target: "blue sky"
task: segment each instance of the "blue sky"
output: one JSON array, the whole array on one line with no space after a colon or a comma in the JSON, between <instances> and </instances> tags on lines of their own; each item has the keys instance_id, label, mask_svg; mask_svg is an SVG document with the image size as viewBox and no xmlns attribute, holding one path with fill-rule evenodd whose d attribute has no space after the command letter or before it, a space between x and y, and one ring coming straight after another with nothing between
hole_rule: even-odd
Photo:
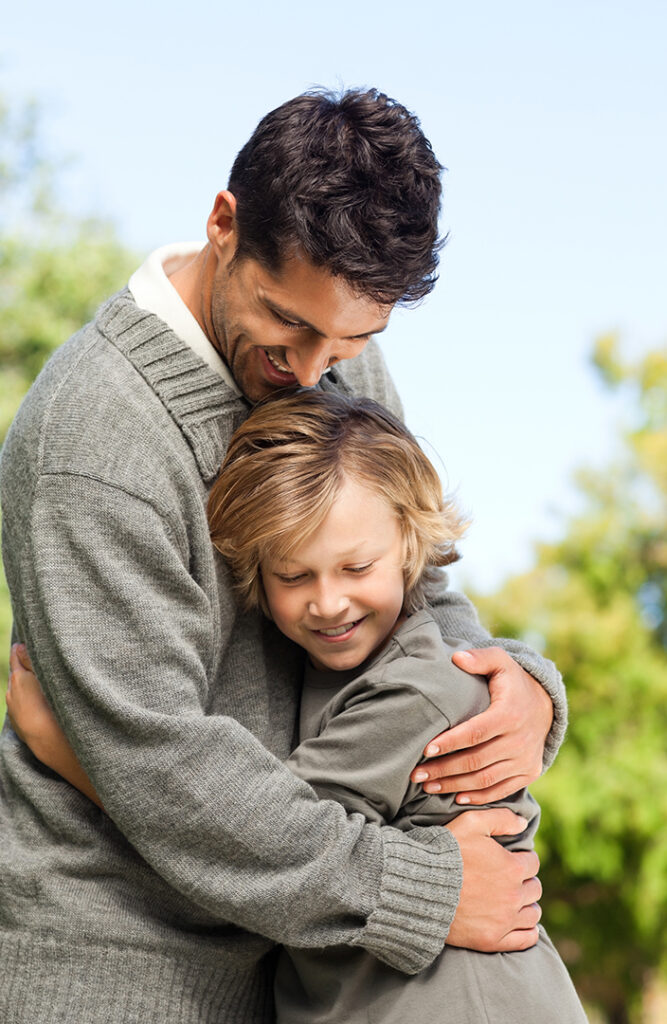
<instances>
[{"instance_id":1,"label":"blue sky","mask_svg":"<svg viewBox=\"0 0 667 1024\"><path fill-rule=\"evenodd\" d=\"M44 107L44 130L51 154L76 158L65 179L67 201L75 208L113 218L123 239L143 253L166 241L199 238L216 192L223 187L234 156L264 112L312 85L376 85L416 112L446 171L443 228L450 233L437 290L420 308L397 312L382 342L405 402L408 422L427 442L474 520L457 578L488 587L530 563L532 540L558 535L560 510L573 507L572 470L580 464L604 465L611 456L624 403L607 397L588 365L592 342L599 333L619 330L628 356L665 343L667 335L667 6L659 2L448 2L316 5L295 3L149 5L118 0L107 8L66 0L57 5L29 1L5 11L0 42L0 87L13 98L35 96Z\"/></svg>"}]
</instances>

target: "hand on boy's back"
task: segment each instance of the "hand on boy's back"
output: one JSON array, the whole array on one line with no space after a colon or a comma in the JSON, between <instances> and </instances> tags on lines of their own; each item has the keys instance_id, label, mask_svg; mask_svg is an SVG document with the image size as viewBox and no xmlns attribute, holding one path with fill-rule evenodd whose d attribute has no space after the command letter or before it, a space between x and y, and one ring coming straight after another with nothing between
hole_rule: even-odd
<instances>
[{"instance_id":1,"label":"hand on boy's back","mask_svg":"<svg viewBox=\"0 0 667 1024\"><path fill-rule=\"evenodd\" d=\"M533 851L511 852L499 844L493 836L520 834L528 822L508 809L467 810L446 825L457 839L463 863L463 880L459 902L447 939L447 945L464 947L483 952L503 952L527 949L538 942L538 923L542 914L538 904L542 891L537 875L540 860Z\"/></svg>"},{"instance_id":2,"label":"hand on boy's back","mask_svg":"<svg viewBox=\"0 0 667 1024\"><path fill-rule=\"evenodd\" d=\"M423 783L427 792L457 793L456 801L461 804L480 805L502 799L530 784L541 774L545 742L553 719L553 705L545 689L501 648L492 647L470 651L458 651L453 656L454 663L465 672L488 676L491 704L486 711L434 738L423 752L428 761L417 766L411 776L413 781Z\"/></svg>"}]
</instances>

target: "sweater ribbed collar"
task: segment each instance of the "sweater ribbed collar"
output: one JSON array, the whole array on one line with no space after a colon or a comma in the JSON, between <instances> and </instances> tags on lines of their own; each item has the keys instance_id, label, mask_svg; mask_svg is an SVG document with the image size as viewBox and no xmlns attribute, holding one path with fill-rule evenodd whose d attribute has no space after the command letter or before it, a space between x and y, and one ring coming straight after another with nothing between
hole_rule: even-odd
<instances>
[{"instance_id":1,"label":"sweater ribbed collar","mask_svg":"<svg viewBox=\"0 0 667 1024\"><path fill-rule=\"evenodd\" d=\"M232 387L199 358L189 345L156 315L138 307L127 287L107 302L98 313L96 323L102 333L129 361L158 397L187 440L192 450L204 481L209 484L216 476L233 432L247 416L251 406Z\"/></svg>"}]
</instances>

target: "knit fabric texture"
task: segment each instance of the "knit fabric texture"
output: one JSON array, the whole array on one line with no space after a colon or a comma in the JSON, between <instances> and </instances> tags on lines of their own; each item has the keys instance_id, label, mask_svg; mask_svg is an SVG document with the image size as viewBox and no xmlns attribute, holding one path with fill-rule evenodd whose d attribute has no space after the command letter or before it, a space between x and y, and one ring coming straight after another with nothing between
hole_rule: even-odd
<instances>
[{"instance_id":1,"label":"knit fabric texture","mask_svg":"<svg viewBox=\"0 0 667 1024\"><path fill-rule=\"evenodd\" d=\"M5 723L0 742L0 945L3 959L0 1018L12 1024L132 1022L271 1021L272 945L358 944L402 972L419 972L441 951L458 899L461 878L458 846L445 829L418 828L406 833L378 826L317 795L282 764L293 746L303 655L259 615L238 611L226 566L209 542L205 500L231 436L250 408L157 317L140 309L125 290L53 356L27 396L5 443L0 468L4 562L13 604L16 637L26 642L47 696L104 803L106 815L34 759ZM325 385L369 395L399 412L398 401L376 345L369 343L361 357L342 365ZM491 642L465 598L447 591L444 579L434 612L443 631L478 647ZM562 683L553 666L522 647L511 648L515 657L547 687L557 710L547 758L555 753L566 721Z\"/></svg>"}]
</instances>

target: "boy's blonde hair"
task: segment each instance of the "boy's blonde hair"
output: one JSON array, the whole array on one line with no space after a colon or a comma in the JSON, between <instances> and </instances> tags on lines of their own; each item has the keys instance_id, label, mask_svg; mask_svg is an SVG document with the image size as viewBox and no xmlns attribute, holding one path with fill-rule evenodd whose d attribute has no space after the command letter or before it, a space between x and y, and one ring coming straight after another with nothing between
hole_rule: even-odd
<instances>
[{"instance_id":1,"label":"boy's blonde hair","mask_svg":"<svg viewBox=\"0 0 667 1024\"><path fill-rule=\"evenodd\" d=\"M248 609L259 606L269 616L259 566L264 559L287 560L296 548L320 527L348 478L368 487L387 502L398 518L405 545L405 611L412 612L426 603L429 568L446 565L458 558L454 545L466 528L451 499L444 497L439 476L409 430L385 408L370 399L348 397L332 391L309 390L272 397L257 406L232 438L220 472L209 497L208 514L213 544L229 562L243 606Z\"/></svg>"}]
</instances>

